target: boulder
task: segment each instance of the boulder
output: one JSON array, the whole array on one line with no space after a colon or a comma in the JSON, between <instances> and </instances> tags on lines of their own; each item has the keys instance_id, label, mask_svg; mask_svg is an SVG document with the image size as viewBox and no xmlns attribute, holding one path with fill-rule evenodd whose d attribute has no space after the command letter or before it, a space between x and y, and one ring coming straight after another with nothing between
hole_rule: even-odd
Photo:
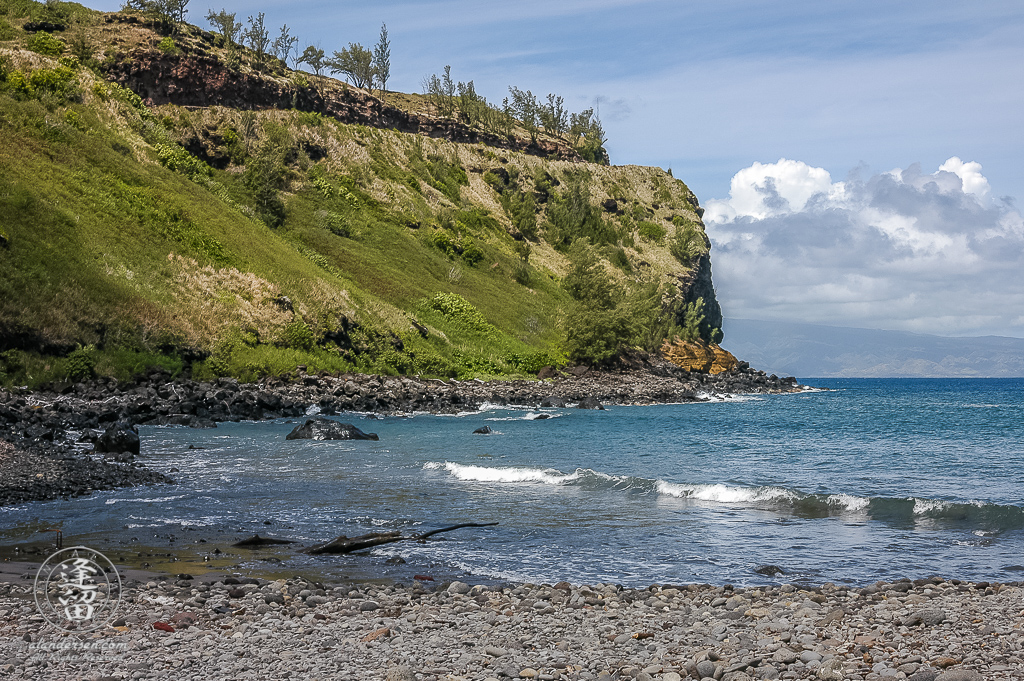
<instances>
[{"instance_id":1,"label":"boulder","mask_svg":"<svg viewBox=\"0 0 1024 681\"><path fill-rule=\"evenodd\" d=\"M305 423L295 427L286 437L287 440L301 439L324 440L380 440L376 433L365 433L353 425L322 418L308 419Z\"/></svg>"},{"instance_id":2,"label":"boulder","mask_svg":"<svg viewBox=\"0 0 1024 681\"><path fill-rule=\"evenodd\" d=\"M566 405L566 401L564 398L557 396L547 396L542 399L540 403L540 407L545 408L564 408Z\"/></svg>"},{"instance_id":3,"label":"boulder","mask_svg":"<svg viewBox=\"0 0 1024 681\"><path fill-rule=\"evenodd\" d=\"M578 403L577 408L582 409L603 410L605 409L595 397L585 397Z\"/></svg>"},{"instance_id":4,"label":"boulder","mask_svg":"<svg viewBox=\"0 0 1024 681\"><path fill-rule=\"evenodd\" d=\"M134 456L140 454L140 439L135 426L123 422L107 428L97 440L95 446L95 452L119 454L127 452Z\"/></svg>"},{"instance_id":5,"label":"boulder","mask_svg":"<svg viewBox=\"0 0 1024 681\"><path fill-rule=\"evenodd\" d=\"M494 432L490 426L483 426L473 431L473 434L490 434Z\"/></svg>"},{"instance_id":6,"label":"boulder","mask_svg":"<svg viewBox=\"0 0 1024 681\"><path fill-rule=\"evenodd\" d=\"M554 367L549 365L541 368L538 372L538 379L543 380L551 379L557 377L557 371Z\"/></svg>"}]
</instances>

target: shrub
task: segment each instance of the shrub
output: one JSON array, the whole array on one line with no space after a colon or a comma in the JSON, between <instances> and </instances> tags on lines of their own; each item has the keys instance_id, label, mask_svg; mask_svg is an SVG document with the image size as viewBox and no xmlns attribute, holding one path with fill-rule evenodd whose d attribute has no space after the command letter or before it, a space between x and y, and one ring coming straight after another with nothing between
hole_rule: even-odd
<instances>
[{"instance_id":1,"label":"shrub","mask_svg":"<svg viewBox=\"0 0 1024 681\"><path fill-rule=\"evenodd\" d=\"M460 247L456 238L451 233L444 229L437 229L431 236L431 243L440 250L444 252L450 257L454 257L460 253Z\"/></svg>"},{"instance_id":2,"label":"shrub","mask_svg":"<svg viewBox=\"0 0 1024 681\"><path fill-rule=\"evenodd\" d=\"M703 298L698 298L697 300L688 304L685 309L683 317L683 325L679 336L685 341L695 341L701 339L701 327L705 319L703 312L704 308L704 302Z\"/></svg>"},{"instance_id":3,"label":"shrub","mask_svg":"<svg viewBox=\"0 0 1024 681\"><path fill-rule=\"evenodd\" d=\"M454 293L436 293L428 302L429 307L439 312L446 318L466 330L488 335L492 334L496 330L476 308L463 297Z\"/></svg>"},{"instance_id":4,"label":"shrub","mask_svg":"<svg viewBox=\"0 0 1024 681\"><path fill-rule=\"evenodd\" d=\"M615 243L617 239L615 231L603 218L601 209L591 204L589 198L589 193L584 186L584 177L579 173L568 178L564 192L559 196L552 196L547 211L548 224L547 229L549 241L556 247L569 247L576 239L587 238L593 245Z\"/></svg>"},{"instance_id":5,"label":"shrub","mask_svg":"<svg viewBox=\"0 0 1024 681\"><path fill-rule=\"evenodd\" d=\"M181 173L196 183L212 174L208 165L176 144L168 144L158 143L156 147L160 163L171 170Z\"/></svg>"},{"instance_id":6,"label":"shrub","mask_svg":"<svg viewBox=\"0 0 1024 681\"><path fill-rule=\"evenodd\" d=\"M6 18L0 16L0 41L11 40L17 36L17 31L9 22Z\"/></svg>"},{"instance_id":7,"label":"shrub","mask_svg":"<svg viewBox=\"0 0 1024 681\"><path fill-rule=\"evenodd\" d=\"M75 380L85 380L94 376L96 360L95 357L95 347L91 345L84 347L80 345L64 360L64 372L68 379Z\"/></svg>"},{"instance_id":8,"label":"shrub","mask_svg":"<svg viewBox=\"0 0 1024 681\"><path fill-rule=\"evenodd\" d=\"M171 36L165 36L160 42L157 47L160 52L167 55L178 55L180 51Z\"/></svg>"},{"instance_id":9,"label":"shrub","mask_svg":"<svg viewBox=\"0 0 1024 681\"><path fill-rule=\"evenodd\" d=\"M28 49L46 56L56 57L62 54L66 47L65 43L44 31L40 31L30 38L27 45Z\"/></svg>"},{"instance_id":10,"label":"shrub","mask_svg":"<svg viewBox=\"0 0 1024 681\"><path fill-rule=\"evenodd\" d=\"M637 229L639 236L645 240L660 243L665 237L667 233L665 228L655 223L647 221L641 221Z\"/></svg>"},{"instance_id":11,"label":"shrub","mask_svg":"<svg viewBox=\"0 0 1024 681\"><path fill-rule=\"evenodd\" d=\"M577 362L589 364L602 364L617 355L632 336L634 330L626 311L621 308L602 310L590 308L583 304L577 304L567 317L565 328L566 333L565 352L569 359Z\"/></svg>"},{"instance_id":12,"label":"shrub","mask_svg":"<svg viewBox=\"0 0 1024 681\"><path fill-rule=\"evenodd\" d=\"M482 251L472 240L468 239L464 241L463 246L462 258L471 266L477 264L485 257Z\"/></svg>"},{"instance_id":13,"label":"shrub","mask_svg":"<svg viewBox=\"0 0 1024 681\"><path fill-rule=\"evenodd\" d=\"M708 245L704 233L698 229L694 223L684 223L676 229L675 233L669 244L670 253L682 264L689 267L701 256L708 252Z\"/></svg>"},{"instance_id":14,"label":"shrub","mask_svg":"<svg viewBox=\"0 0 1024 681\"><path fill-rule=\"evenodd\" d=\"M295 320L285 326L281 333L279 344L285 347L300 350L308 350L312 349L315 340L311 329L303 320Z\"/></svg>"},{"instance_id":15,"label":"shrub","mask_svg":"<svg viewBox=\"0 0 1024 681\"><path fill-rule=\"evenodd\" d=\"M341 215L324 210L318 210L315 214L315 224L318 228L325 229L341 237L350 237L351 233L345 220Z\"/></svg>"},{"instance_id":16,"label":"shrub","mask_svg":"<svg viewBox=\"0 0 1024 681\"><path fill-rule=\"evenodd\" d=\"M537 374L544 366L556 366L563 363L555 356L546 352L535 352L533 353L510 353L504 358L506 363L514 369L523 373L532 374Z\"/></svg>"}]
</instances>

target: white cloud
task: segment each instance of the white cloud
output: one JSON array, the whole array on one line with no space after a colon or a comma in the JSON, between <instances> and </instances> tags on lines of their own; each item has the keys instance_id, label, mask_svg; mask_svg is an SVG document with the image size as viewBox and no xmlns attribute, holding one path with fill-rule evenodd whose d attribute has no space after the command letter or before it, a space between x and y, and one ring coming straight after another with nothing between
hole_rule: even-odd
<instances>
[{"instance_id":1,"label":"white cloud","mask_svg":"<svg viewBox=\"0 0 1024 681\"><path fill-rule=\"evenodd\" d=\"M988 334L1024 336L1020 314L1024 298L1024 219L1008 199L995 199L980 164L953 157L929 174L916 165L862 179L854 172L844 182L833 182L827 170L784 158L776 163L755 163L733 175L729 198L708 202L705 218L714 246L715 281L727 317L801 321L957 335Z\"/></svg>"},{"instance_id":2,"label":"white cloud","mask_svg":"<svg viewBox=\"0 0 1024 681\"><path fill-rule=\"evenodd\" d=\"M987 179L981 173L982 167L980 163L974 162L964 162L958 157L954 156L939 166L939 170L953 173L959 177L962 183L962 191L974 195L980 199L986 200L990 192L990 187Z\"/></svg>"},{"instance_id":3,"label":"white cloud","mask_svg":"<svg viewBox=\"0 0 1024 681\"><path fill-rule=\"evenodd\" d=\"M732 178L730 188L730 200L710 200L706 207L707 221L720 222L742 217L762 218L803 210L808 200L816 194L824 193L828 194L833 191L830 174L824 168L816 168L799 161L783 159L771 164L753 163L750 167L742 169ZM835 192L842 193L842 185L836 185Z\"/></svg>"}]
</instances>

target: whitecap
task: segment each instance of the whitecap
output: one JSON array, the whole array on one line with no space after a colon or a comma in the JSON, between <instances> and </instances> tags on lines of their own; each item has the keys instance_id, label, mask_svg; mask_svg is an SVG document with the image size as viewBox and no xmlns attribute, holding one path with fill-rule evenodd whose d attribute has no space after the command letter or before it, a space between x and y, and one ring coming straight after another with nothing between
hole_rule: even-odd
<instances>
[{"instance_id":1,"label":"whitecap","mask_svg":"<svg viewBox=\"0 0 1024 681\"><path fill-rule=\"evenodd\" d=\"M847 494L834 494L827 497L827 502L829 505L842 507L849 511L860 511L868 507L871 499L863 497Z\"/></svg>"},{"instance_id":2,"label":"whitecap","mask_svg":"<svg viewBox=\"0 0 1024 681\"><path fill-rule=\"evenodd\" d=\"M949 502L933 500L914 498L913 515L922 515L936 511L942 511L946 509L950 506Z\"/></svg>"},{"instance_id":3,"label":"whitecap","mask_svg":"<svg viewBox=\"0 0 1024 681\"><path fill-rule=\"evenodd\" d=\"M429 462L424 465L424 469L445 469L455 478L462 481L510 483L533 482L556 485L578 480L581 473L578 469L575 473L566 474L554 469L544 469L525 467L489 467L459 464L451 462Z\"/></svg>"},{"instance_id":4,"label":"whitecap","mask_svg":"<svg viewBox=\"0 0 1024 681\"><path fill-rule=\"evenodd\" d=\"M186 495L175 495L177 496L172 496L152 498L123 498L107 499L105 502L106 505L112 505L121 502L153 503L159 503L181 499Z\"/></svg>"},{"instance_id":5,"label":"whitecap","mask_svg":"<svg viewBox=\"0 0 1024 681\"><path fill-rule=\"evenodd\" d=\"M684 484L674 483L657 480L657 491L662 494L679 498L726 503L748 503L774 501L779 499L794 500L798 498L797 494L793 491L777 487L743 487L720 484Z\"/></svg>"}]
</instances>

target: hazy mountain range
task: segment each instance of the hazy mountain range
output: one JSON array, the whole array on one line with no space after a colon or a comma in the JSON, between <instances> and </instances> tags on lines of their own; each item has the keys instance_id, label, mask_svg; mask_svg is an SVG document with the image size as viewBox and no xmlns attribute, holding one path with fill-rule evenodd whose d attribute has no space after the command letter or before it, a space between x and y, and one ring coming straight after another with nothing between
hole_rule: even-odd
<instances>
[{"instance_id":1,"label":"hazy mountain range","mask_svg":"<svg viewBox=\"0 0 1024 681\"><path fill-rule=\"evenodd\" d=\"M806 377L1024 377L1024 339L998 336L972 337L945 337L904 332L726 318L724 322L724 347L753 366L778 375Z\"/></svg>"}]
</instances>

